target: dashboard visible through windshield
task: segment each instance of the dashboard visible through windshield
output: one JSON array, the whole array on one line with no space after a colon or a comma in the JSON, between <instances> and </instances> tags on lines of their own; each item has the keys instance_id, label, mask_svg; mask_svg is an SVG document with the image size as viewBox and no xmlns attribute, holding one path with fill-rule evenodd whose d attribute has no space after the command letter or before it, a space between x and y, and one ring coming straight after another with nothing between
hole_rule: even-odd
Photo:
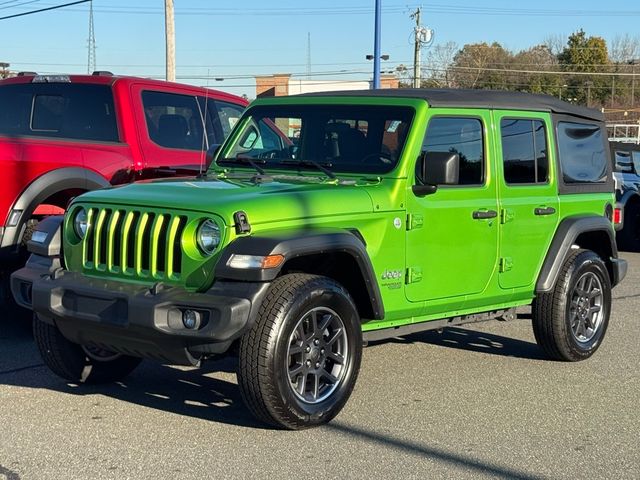
<instances>
[{"instance_id":1,"label":"dashboard visible through windshield","mask_svg":"<svg viewBox=\"0 0 640 480\"><path fill-rule=\"evenodd\" d=\"M413 108L392 106L322 105L297 105L293 106L261 106L251 109L248 116L243 119L239 132L218 158L218 164L254 164L261 168L308 169L335 172L369 173L380 174L387 173L394 169L400 158L414 113Z\"/></svg>"}]
</instances>

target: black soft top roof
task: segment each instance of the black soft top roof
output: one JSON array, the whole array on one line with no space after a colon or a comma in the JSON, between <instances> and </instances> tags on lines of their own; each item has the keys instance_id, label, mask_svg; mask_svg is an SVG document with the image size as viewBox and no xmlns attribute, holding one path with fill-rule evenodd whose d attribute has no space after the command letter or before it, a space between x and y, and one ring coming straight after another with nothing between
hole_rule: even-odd
<instances>
[{"instance_id":1,"label":"black soft top roof","mask_svg":"<svg viewBox=\"0 0 640 480\"><path fill-rule=\"evenodd\" d=\"M361 90L330 92L308 93L300 96L323 97L342 96L365 97L389 97L423 99L432 107L459 107L542 111L575 116L598 121L604 121L604 115L598 110L577 106L548 95L531 94L519 92L467 89L375 89L373 90Z\"/></svg>"}]
</instances>

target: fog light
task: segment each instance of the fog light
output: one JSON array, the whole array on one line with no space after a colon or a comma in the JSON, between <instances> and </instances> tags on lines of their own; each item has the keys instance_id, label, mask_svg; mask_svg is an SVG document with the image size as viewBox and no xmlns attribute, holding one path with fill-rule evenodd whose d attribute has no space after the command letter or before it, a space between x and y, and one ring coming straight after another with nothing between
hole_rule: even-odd
<instances>
[{"instance_id":1,"label":"fog light","mask_svg":"<svg viewBox=\"0 0 640 480\"><path fill-rule=\"evenodd\" d=\"M202 317L201 313L193 310L185 310L182 315L182 321L185 328L190 329L196 329L200 326L201 322L201 317Z\"/></svg>"}]
</instances>

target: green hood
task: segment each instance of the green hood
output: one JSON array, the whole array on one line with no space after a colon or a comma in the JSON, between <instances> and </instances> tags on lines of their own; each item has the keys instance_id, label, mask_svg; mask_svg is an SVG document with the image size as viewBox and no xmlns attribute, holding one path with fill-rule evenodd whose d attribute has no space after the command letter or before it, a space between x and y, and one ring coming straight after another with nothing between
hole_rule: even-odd
<instances>
[{"instance_id":1,"label":"green hood","mask_svg":"<svg viewBox=\"0 0 640 480\"><path fill-rule=\"evenodd\" d=\"M168 180L136 183L120 187L90 192L79 197L75 202L120 205L188 211L203 212L220 215L228 225L234 224L233 214L240 210L246 212L252 225L276 221L371 212L373 208L372 199L364 187L351 183L347 184L286 180L277 178L273 181L257 184L245 178L217 180L206 179Z\"/></svg>"}]
</instances>

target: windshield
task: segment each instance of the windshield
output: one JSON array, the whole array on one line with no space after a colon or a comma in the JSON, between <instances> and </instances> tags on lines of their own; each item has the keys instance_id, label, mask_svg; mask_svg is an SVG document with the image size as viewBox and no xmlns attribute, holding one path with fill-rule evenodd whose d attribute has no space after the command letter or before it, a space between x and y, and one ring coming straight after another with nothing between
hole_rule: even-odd
<instances>
[{"instance_id":1,"label":"windshield","mask_svg":"<svg viewBox=\"0 0 640 480\"><path fill-rule=\"evenodd\" d=\"M235 164L246 165L248 159L252 159L263 168L327 170L334 172L372 173L377 174L390 172L398 164L414 112L410 107L339 105L308 105L286 106L256 106L242 122L241 130L231 143L227 144L217 161L221 165Z\"/></svg>"}]
</instances>

